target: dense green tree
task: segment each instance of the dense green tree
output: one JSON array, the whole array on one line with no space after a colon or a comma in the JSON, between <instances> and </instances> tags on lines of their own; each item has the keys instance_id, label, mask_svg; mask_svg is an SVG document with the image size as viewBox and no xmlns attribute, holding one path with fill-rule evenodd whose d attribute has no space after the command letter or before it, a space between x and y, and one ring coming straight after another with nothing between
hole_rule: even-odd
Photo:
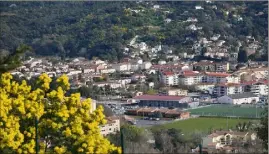
<instances>
[{"instance_id":1,"label":"dense green tree","mask_svg":"<svg viewBox=\"0 0 269 154\"><path fill-rule=\"evenodd\" d=\"M267 107L262 115L260 123L262 124L255 130L257 130L257 134L259 138L263 141L264 148L268 150L268 109Z\"/></svg>"},{"instance_id":2,"label":"dense green tree","mask_svg":"<svg viewBox=\"0 0 269 154\"><path fill-rule=\"evenodd\" d=\"M246 50L243 49L243 47L241 47L238 54L238 58L237 61L241 63L244 63L248 61L247 53Z\"/></svg>"},{"instance_id":3,"label":"dense green tree","mask_svg":"<svg viewBox=\"0 0 269 154\"><path fill-rule=\"evenodd\" d=\"M31 50L31 47L30 47L26 45L21 45L14 51L10 53L8 51L4 51L0 52L0 73L6 72L10 70L14 69L19 66L21 65L22 59L22 55L26 52Z\"/></svg>"}]
</instances>

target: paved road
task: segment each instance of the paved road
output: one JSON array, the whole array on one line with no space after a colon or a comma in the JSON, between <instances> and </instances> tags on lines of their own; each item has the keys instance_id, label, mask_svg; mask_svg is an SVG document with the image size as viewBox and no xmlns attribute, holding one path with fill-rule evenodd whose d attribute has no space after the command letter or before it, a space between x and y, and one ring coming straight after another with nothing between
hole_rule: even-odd
<instances>
[{"instance_id":1,"label":"paved road","mask_svg":"<svg viewBox=\"0 0 269 154\"><path fill-rule=\"evenodd\" d=\"M141 127L150 127L156 125L161 125L174 122L178 121L187 120L188 120L188 119L184 119L170 120L161 120L157 121L151 120L145 120L140 119L136 120L136 126ZM189 119L190 119L193 118L197 118L200 116L196 115L192 115Z\"/></svg>"}]
</instances>

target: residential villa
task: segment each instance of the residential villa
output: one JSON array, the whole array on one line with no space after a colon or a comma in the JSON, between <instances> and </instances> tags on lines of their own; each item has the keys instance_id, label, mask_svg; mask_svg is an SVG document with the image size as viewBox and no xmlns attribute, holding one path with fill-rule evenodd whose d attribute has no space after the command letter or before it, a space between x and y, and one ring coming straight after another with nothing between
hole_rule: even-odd
<instances>
[{"instance_id":1,"label":"residential villa","mask_svg":"<svg viewBox=\"0 0 269 154\"><path fill-rule=\"evenodd\" d=\"M107 123L104 125L99 126L100 128L101 134L105 136L109 134L114 134L118 131L120 131L120 119L116 117L106 117Z\"/></svg>"}]
</instances>

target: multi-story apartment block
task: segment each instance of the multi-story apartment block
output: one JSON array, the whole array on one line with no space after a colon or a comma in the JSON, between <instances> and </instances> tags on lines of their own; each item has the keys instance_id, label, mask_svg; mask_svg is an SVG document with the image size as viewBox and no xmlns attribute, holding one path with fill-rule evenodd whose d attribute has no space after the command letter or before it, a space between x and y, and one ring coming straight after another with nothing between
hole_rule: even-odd
<instances>
[{"instance_id":1,"label":"multi-story apartment block","mask_svg":"<svg viewBox=\"0 0 269 154\"><path fill-rule=\"evenodd\" d=\"M178 75L177 73L169 72L162 72L161 75L161 80L165 85L170 86L174 85L178 85L179 81L178 79Z\"/></svg>"},{"instance_id":2,"label":"multi-story apartment block","mask_svg":"<svg viewBox=\"0 0 269 154\"><path fill-rule=\"evenodd\" d=\"M230 65L229 67L229 62L224 62L222 63L215 63L215 67L217 72L225 72L229 71Z\"/></svg>"},{"instance_id":3,"label":"multi-story apartment block","mask_svg":"<svg viewBox=\"0 0 269 154\"><path fill-rule=\"evenodd\" d=\"M266 95L267 97L268 93L268 80L262 80L260 81L255 81L245 82L241 84L245 87L244 88L245 92L251 92L256 95L260 96L264 96Z\"/></svg>"},{"instance_id":4,"label":"multi-story apartment block","mask_svg":"<svg viewBox=\"0 0 269 154\"><path fill-rule=\"evenodd\" d=\"M183 85L191 85L196 84L202 82L202 75L197 71L183 71L181 75L179 77L179 83Z\"/></svg>"},{"instance_id":5,"label":"multi-story apartment block","mask_svg":"<svg viewBox=\"0 0 269 154\"><path fill-rule=\"evenodd\" d=\"M230 74L225 73L209 72L205 72L203 77L202 81L206 83L227 83L228 77L229 79Z\"/></svg>"},{"instance_id":6,"label":"multi-story apartment block","mask_svg":"<svg viewBox=\"0 0 269 154\"><path fill-rule=\"evenodd\" d=\"M236 83L222 83L220 84L219 84L214 87L213 94L218 95L216 96L221 96L234 94L241 93L243 92L243 88L240 84Z\"/></svg>"}]
</instances>

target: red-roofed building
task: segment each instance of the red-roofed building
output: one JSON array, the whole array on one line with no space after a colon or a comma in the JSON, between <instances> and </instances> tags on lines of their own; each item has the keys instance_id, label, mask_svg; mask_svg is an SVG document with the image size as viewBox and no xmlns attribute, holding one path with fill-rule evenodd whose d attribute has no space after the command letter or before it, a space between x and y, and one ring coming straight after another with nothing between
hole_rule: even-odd
<instances>
[{"instance_id":1,"label":"red-roofed building","mask_svg":"<svg viewBox=\"0 0 269 154\"><path fill-rule=\"evenodd\" d=\"M214 72L205 72L203 77L202 82L207 83L240 83L240 77L226 73Z\"/></svg>"},{"instance_id":2,"label":"red-roofed building","mask_svg":"<svg viewBox=\"0 0 269 154\"><path fill-rule=\"evenodd\" d=\"M188 107L188 103L191 103L192 101L190 97L180 96L171 96L153 95L139 95L141 96L137 96L133 98L138 102L139 106L157 107L169 107L182 108L186 108Z\"/></svg>"},{"instance_id":3,"label":"red-roofed building","mask_svg":"<svg viewBox=\"0 0 269 154\"><path fill-rule=\"evenodd\" d=\"M202 82L202 74L201 74L197 71L183 71L179 77L179 83L180 83L184 85L191 85L196 84Z\"/></svg>"},{"instance_id":4,"label":"red-roofed building","mask_svg":"<svg viewBox=\"0 0 269 154\"><path fill-rule=\"evenodd\" d=\"M178 85L179 80L178 79L178 74L170 71L163 71L165 72L161 72L161 79L162 83L163 83L168 86L177 85Z\"/></svg>"}]
</instances>

